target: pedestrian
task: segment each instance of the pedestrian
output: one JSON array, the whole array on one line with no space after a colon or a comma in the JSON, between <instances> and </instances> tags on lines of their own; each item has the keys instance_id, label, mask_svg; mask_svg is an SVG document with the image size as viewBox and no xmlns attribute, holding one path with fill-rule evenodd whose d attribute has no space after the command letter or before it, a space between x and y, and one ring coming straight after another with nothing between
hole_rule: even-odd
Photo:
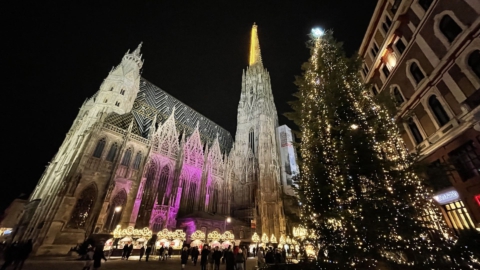
<instances>
[{"instance_id":1,"label":"pedestrian","mask_svg":"<svg viewBox=\"0 0 480 270\"><path fill-rule=\"evenodd\" d=\"M181 263L182 269L184 269L186 264L188 260L188 248L186 247L184 247L181 253Z\"/></svg>"},{"instance_id":2,"label":"pedestrian","mask_svg":"<svg viewBox=\"0 0 480 270\"><path fill-rule=\"evenodd\" d=\"M228 249L224 254L224 255L226 266L226 270L234 270L235 268L235 257L232 249L230 245Z\"/></svg>"},{"instance_id":3,"label":"pedestrian","mask_svg":"<svg viewBox=\"0 0 480 270\"><path fill-rule=\"evenodd\" d=\"M130 256L133 250L133 244L130 242L128 246L127 254L126 259L127 261Z\"/></svg>"},{"instance_id":4,"label":"pedestrian","mask_svg":"<svg viewBox=\"0 0 480 270\"><path fill-rule=\"evenodd\" d=\"M102 258L106 263L107 260L104 255L103 248L103 246L97 246L94 251L93 258L94 263L93 264L94 270L95 270L101 267L101 262Z\"/></svg>"},{"instance_id":5,"label":"pedestrian","mask_svg":"<svg viewBox=\"0 0 480 270\"><path fill-rule=\"evenodd\" d=\"M128 248L129 250L128 243L126 243L123 248L122 257L121 259L123 260L127 258Z\"/></svg>"},{"instance_id":6,"label":"pedestrian","mask_svg":"<svg viewBox=\"0 0 480 270\"><path fill-rule=\"evenodd\" d=\"M253 257L257 256L256 255L256 249L254 246L253 251Z\"/></svg>"},{"instance_id":7,"label":"pedestrian","mask_svg":"<svg viewBox=\"0 0 480 270\"><path fill-rule=\"evenodd\" d=\"M265 264L265 260L263 251L263 247L260 247L258 252L257 250L257 257L258 267L260 268L264 267L266 263Z\"/></svg>"},{"instance_id":8,"label":"pedestrian","mask_svg":"<svg viewBox=\"0 0 480 270\"><path fill-rule=\"evenodd\" d=\"M215 250L213 254L214 266L214 270L219 270L220 268L220 263L222 256L222 252L220 251L218 246L214 248L216 249Z\"/></svg>"},{"instance_id":9,"label":"pedestrian","mask_svg":"<svg viewBox=\"0 0 480 270\"><path fill-rule=\"evenodd\" d=\"M236 269L237 270L244 270L245 257L242 249L239 249L237 256L235 257Z\"/></svg>"},{"instance_id":10,"label":"pedestrian","mask_svg":"<svg viewBox=\"0 0 480 270\"><path fill-rule=\"evenodd\" d=\"M214 266L214 261L213 257L214 251L213 249L209 247L209 251L210 251L207 257L208 265L208 269L206 270L213 270Z\"/></svg>"},{"instance_id":11,"label":"pedestrian","mask_svg":"<svg viewBox=\"0 0 480 270\"><path fill-rule=\"evenodd\" d=\"M168 256L170 259L173 253L173 248L170 246L168 249Z\"/></svg>"},{"instance_id":12,"label":"pedestrian","mask_svg":"<svg viewBox=\"0 0 480 270\"><path fill-rule=\"evenodd\" d=\"M208 256L210 252L209 247L205 245L201 252L201 263L200 261L201 266L201 270L207 270L208 260Z\"/></svg>"},{"instance_id":13,"label":"pedestrian","mask_svg":"<svg viewBox=\"0 0 480 270\"><path fill-rule=\"evenodd\" d=\"M163 260L164 249L165 249L162 245L159 250L159 260Z\"/></svg>"},{"instance_id":14,"label":"pedestrian","mask_svg":"<svg viewBox=\"0 0 480 270\"><path fill-rule=\"evenodd\" d=\"M20 245L18 251L17 255L15 259L15 263L14 270L21 270L23 267L25 261L29 256L33 248L33 243L32 239L29 239L27 242Z\"/></svg>"},{"instance_id":15,"label":"pedestrian","mask_svg":"<svg viewBox=\"0 0 480 270\"><path fill-rule=\"evenodd\" d=\"M145 251L146 261L147 263L149 258L149 257L151 253L152 249L151 245L148 245Z\"/></svg>"},{"instance_id":16,"label":"pedestrian","mask_svg":"<svg viewBox=\"0 0 480 270\"><path fill-rule=\"evenodd\" d=\"M14 242L7 246L6 250L5 248L4 257L4 263L1 268L1 270L4 270L13 263L18 255L18 251L19 245L18 247L18 242Z\"/></svg>"},{"instance_id":17,"label":"pedestrian","mask_svg":"<svg viewBox=\"0 0 480 270\"><path fill-rule=\"evenodd\" d=\"M284 247L282 250L281 248L282 262L283 263L287 262L286 261L287 255L287 253Z\"/></svg>"},{"instance_id":18,"label":"pedestrian","mask_svg":"<svg viewBox=\"0 0 480 270\"><path fill-rule=\"evenodd\" d=\"M163 253L163 257L166 262L168 255L168 248L165 247Z\"/></svg>"},{"instance_id":19,"label":"pedestrian","mask_svg":"<svg viewBox=\"0 0 480 270\"><path fill-rule=\"evenodd\" d=\"M90 270L93 264L94 249L91 246L90 249L89 247L85 256L85 261L84 265L83 270Z\"/></svg>"},{"instance_id":20,"label":"pedestrian","mask_svg":"<svg viewBox=\"0 0 480 270\"><path fill-rule=\"evenodd\" d=\"M145 252L145 247L142 245L142 246L140 249L139 260L140 262Z\"/></svg>"},{"instance_id":21,"label":"pedestrian","mask_svg":"<svg viewBox=\"0 0 480 270\"><path fill-rule=\"evenodd\" d=\"M191 254L193 264L195 267L198 259L199 253L198 247L193 247Z\"/></svg>"},{"instance_id":22,"label":"pedestrian","mask_svg":"<svg viewBox=\"0 0 480 270\"><path fill-rule=\"evenodd\" d=\"M246 246L243 246L242 252L244 257L244 264L243 269L246 269L246 263L248 256L248 248L247 250Z\"/></svg>"}]
</instances>

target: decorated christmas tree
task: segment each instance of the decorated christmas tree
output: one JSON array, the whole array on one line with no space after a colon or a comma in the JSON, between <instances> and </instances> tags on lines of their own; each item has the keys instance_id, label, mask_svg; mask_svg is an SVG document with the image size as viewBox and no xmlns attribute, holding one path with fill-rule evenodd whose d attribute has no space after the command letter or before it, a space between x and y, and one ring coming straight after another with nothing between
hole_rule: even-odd
<instances>
[{"instance_id":1,"label":"decorated christmas tree","mask_svg":"<svg viewBox=\"0 0 480 270\"><path fill-rule=\"evenodd\" d=\"M298 125L301 139L299 150L301 157L301 172L298 184L303 223L314 234L312 241L321 248L316 261L320 265L327 265L326 269L375 269L384 264L421 267L448 269L457 269L454 265L461 262L449 252L454 244L453 236L442 219L439 209L433 203L431 194L411 168L412 160L400 138L397 126L386 110L376 104L359 76L359 61L346 57L341 45L334 39L331 31L324 32L316 31L312 34L309 43L311 54L309 61L303 65L303 75L295 80L299 91L294 95L299 99L290 103L294 112L285 115Z\"/></svg>"}]
</instances>

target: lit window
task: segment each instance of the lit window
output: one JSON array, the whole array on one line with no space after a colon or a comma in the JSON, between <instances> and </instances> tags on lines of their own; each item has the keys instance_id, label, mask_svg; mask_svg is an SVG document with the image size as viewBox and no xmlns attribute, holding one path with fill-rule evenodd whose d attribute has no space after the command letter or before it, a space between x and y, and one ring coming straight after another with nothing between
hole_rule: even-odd
<instances>
[{"instance_id":1,"label":"lit window","mask_svg":"<svg viewBox=\"0 0 480 270\"><path fill-rule=\"evenodd\" d=\"M399 87L394 87L393 91L393 95L397 106L401 105L404 101L404 99L398 88Z\"/></svg>"},{"instance_id":2,"label":"lit window","mask_svg":"<svg viewBox=\"0 0 480 270\"><path fill-rule=\"evenodd\" d=\"M423 137L420 132L417 125L416 124L411 117L408 122L408 125L416 143L416 144L420 144L423 140Z\"/></svg>"},{"instance_id":3,"label":"lit window","mask_svg":"<svg viewBox=\"0 0 480 270\"><path fill-rule=\"evenodd\" d=\"M428 103L440 126L443 126L450 121L450 119L443 107L435 95L433 95L429 98Z\"/></svg>"},{"instance_id":4,"label":"lit window","mask_svg":"<svg viewBox=\"0 0 480 270\"><path fill-rule=\"evenodd\" d=\"M475 176L479 175L480 165L480 160L476 150L471 142L466 144L449 153L450 161L455 167L462 180L465 181Z\"/></svg>"},{"instance_id":5,"label":"lit window","mask_svg":"<svg viewBox=\"0 0 480 270\"><path fill-rule=\"evenodd\" d=\"M101 156L106 143L106 140L105 139L101 139L97 144L95 150L93 154L94 157L100 158Z\"/></svg>"},{"instance_id":6,"label":"lit window","mask_svg":"<svg viewBox=\"0 0 480 270\"><path fill-rule=\"evenodd\" d=\"M475 228L470 216L462 201L457 201L448 204L444 206L446 209L448 217L453 225L454 229L457 234L461 234L467 230L474 230Z\"/></svg>"},{"instance_id":7,"label":"lit window","mask_svg":"<svg viewBox=\"0 0 480 270\"><path fill-rule=\"evenodd\" d=\"M418 85L425 77L425 76L417 64L418 63L413 62L410 66L410 73L412 74L414 79L417 84Z\"/></svg>"},{"instance_id":8,"label":"lit window","mask_svg":"<svg viewBox=\"0 0 480 270\"><path fill-rule=\"evenodd\" d=\"M458 24L448 15L444 15L440 21L439 27L441 32L443 33L449 42L453 42L458 35L462 32L462 30Z\"/></svg>"},{"instance_id":9,"label":"lit window","mask_svg":"<svg viewBox=\"0 0 480 270\"><path fill-rule=\"evenodd\" d=\"M476 75L476 76L480 78L480 50L476 50L472 53L471 53L468 59L468 64Z\"/></svg>"},{"instance_id":10,"label":"lit window","mask_svg":"<svg viewBox=\"0 0 480 270\"><path fill-rule=\"evenodd\" d=\"M434 0L419 0L418 2L421 7L426 11L428 10L433 1Z\"/></svg>"}]
</instances>

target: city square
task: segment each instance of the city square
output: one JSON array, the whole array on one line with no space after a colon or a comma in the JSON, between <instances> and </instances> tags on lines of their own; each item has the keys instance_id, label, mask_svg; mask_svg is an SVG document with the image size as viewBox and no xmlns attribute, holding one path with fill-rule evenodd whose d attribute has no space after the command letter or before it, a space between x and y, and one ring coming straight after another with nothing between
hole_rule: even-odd
<instances>
[{"instance_id":1,"label":"city square","mask_svg":"<svg viewBox=\"0 0 480 270\"><path fill-rule=\"evenodd\" d=\"M474 269L480 266L480 2L473 0L399 0L274 2L184 3L143 0L134 3L116 3L45 5L11 4L22 19L7 34L19 42L4 55L12 69L5 99L21 104L5 126L25 126L26 132L9 132L6 153L11 153L2 198L3 214L0 219L0 256L5 270L24 263L23 269L195 269L201 262L222 262L220 270L275 269ZM22 163L28 151L28 170ZM139 256L152 258L149 262L139 260Z\"/></svg>"}]
</instances>

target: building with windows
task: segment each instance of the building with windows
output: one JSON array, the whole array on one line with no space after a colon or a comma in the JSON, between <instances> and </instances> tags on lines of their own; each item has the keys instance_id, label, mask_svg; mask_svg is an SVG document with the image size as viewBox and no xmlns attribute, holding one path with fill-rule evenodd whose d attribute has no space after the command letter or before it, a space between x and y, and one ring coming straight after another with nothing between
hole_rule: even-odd
<instances>
[{"instance_id":1,"label":"building with windows","mask_svg":"<svg viewBox=\"0 0 480 270\"><path fill-rule=\"evenodd\" d=\"M391 98L392 107L396 107L396 119L400 127L405 144L409 151L418 153L421 159L431 165L428 172L436 192L434 198L440 207L449 226L458 234L468 230L480 229L480 106L480 2L476 0L379 0L360 48L359 52L364 61L361 73L366 82L371 85L371 94Z\"/></svg>"},{"instance_id":2,"label":"building with windows","mask_svg":"<svg viewBox=\"0 0 480 270\"><path fill-rule=\"evenodd\" d=\"M273 99L269 72L263 67L256 24L252 30L249 67L243 72L237 120L236 140L224 129L140 76L143 63L140 46L132 52L127 52L119 65L111 71L93 96L85 101L57 153L48 165L26 206L23 217L17 229L18 240L34 239L36 254L66 254L72 246L83 241L86 236L98 233L111 233L118 224L123 228L130 226L138 228L148 227L155 233L164 229L182 229L188 237L200 229L203 233L231 231L240 241L249 242L253 233L278 237L286 233L285 220L280 182L280 168L276 134L278 118Z\"/></svg>"}]
</instances>

